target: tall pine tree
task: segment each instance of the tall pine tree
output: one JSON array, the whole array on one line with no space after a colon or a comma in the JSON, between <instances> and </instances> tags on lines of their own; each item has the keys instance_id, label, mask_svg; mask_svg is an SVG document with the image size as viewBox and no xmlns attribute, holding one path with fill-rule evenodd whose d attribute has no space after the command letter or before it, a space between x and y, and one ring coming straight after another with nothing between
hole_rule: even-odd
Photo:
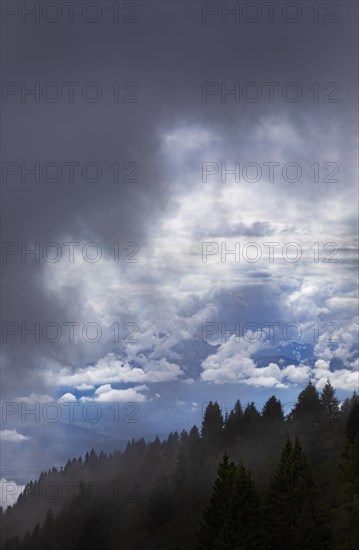
<instances>
[{"instance_id":1,"label":"tall pine tree","mask_svg":"<svg viewBox=\"0 0 359 550\"><path fill-rule=\"evenodd\" d=\"M271 396L267 401L264 406L262 412L262 418L266 423L271 422L280 422L284 421L284 417L281 402L275 396Z\"/></svg>"},{"instance_id":2,"label":"tall pine tree","mask_svg":"<svg viewBox=\"0 0 359 550\"><path fill-rule=\"evenodd\" d=\"M237 400L232 411L231 411L226 420L224 428L224 439L227 444L232 444L238 441L242 427L243 419L243 411L242 406L239 400Z\"/></svg>"},{"instance_id":3,"label":"tall pine tree","mask_svg":"<svg viewBox=\"0 0 359 550\"><path fill-rule=\"evenodd\" d=\"M250 471L245 468L241 462L237 467L233 483L232 492L229 509L229 517L224 530L224 548L231 550L259 550L263 547L262 528L262 513L260 500Z\"/></svg>"},{"instance_id":4,"label":"tall pine tree","mask_svg":"<svg viewBox=\"0 0 359 550\"><path fill-rule=\"evenodd\" d=\"M213 489L210 501L204 513L201 527L199 535L198 550L216 550L223 549L225 529L230 517L230 509L233 483L236 471L235 465L229 461L229 457L226 453L218 467L218 474Z\"/></svg>"},{"instance_id":5,"label":"tall pine tree","mask_svg":"<svg viewBox=\"0 0 359 550\"><path fill-rule=\"evenodd\" d=\"M342 459L338 504L333 513L333 536L335 547L344 550L357 550L359 543L359 435L359 402L355 395L351 402L351 406L346 425L346 444Z\"/></svg>"},{"instance_id":6,"label":"tall pine tree","mask_svg":"<svg viewBox=\"0 0 359 550\"><path fill-rule=\"evenodd\" d=\"M315 488L309 464L297 438L294 447L288 437L284 446L278 467L272 479L268 493L267 508L267 548L279 550L299 550L326 549L328 545L327 536L317 509Z\"/></svg>"},{"instance_id":7,"label":"tall pine tree","mask_svg":"<svg viewBox=\"0 0 359 550\"><path fill-rule=\"evenodd\" d=\"M213 403L211 400L206 408L202 424L201 435L206 445L214 449L219 449L222 443L223 419L222 413L220 408L217 402Z\"/></svg>"},{"instance_id":8,"label":"tall pine tree","mask_svg":"<svg viewBox=\"0 0 359 550\"><path fill-rule=\"evenodd\" d=\"M328 380L322 391L320 395L320 400L324 416L324 420L328 423L332 423L338 421L340 415L339 402L335 395L335 391L329 380Z\"/></svg>"}]
</instances>

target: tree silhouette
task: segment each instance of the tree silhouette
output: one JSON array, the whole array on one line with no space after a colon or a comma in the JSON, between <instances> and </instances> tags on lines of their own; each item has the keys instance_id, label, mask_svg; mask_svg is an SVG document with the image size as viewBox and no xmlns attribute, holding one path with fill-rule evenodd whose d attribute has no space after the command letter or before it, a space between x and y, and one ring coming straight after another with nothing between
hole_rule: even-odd
<instances>
[{"instance_id":1,"label":"tree silhouette","mask_svg":"<svg viewBox=\"0 0 359 550\"><path fill-rule=\"evenodd\" d=\"M219 406L217 402L213 403L211 400L206 408L202 424L201 435L206 445L210 447L218 449L222 443L223 417Z\"/></svg>"},{"instance_id":2,"label":"tree silhouette","mask_svg":"<svg viewBox=\"0 0 359 550\"><path fill-rule=\"evenodd\" d=\"M284 422L284 417L281 402L275 396L271 396L267 401L264 406L262 412L262 418L266 423L271 422Z\"/></svg>"},{"instance_id":3,"label":"tree silhouette","mask_svg":"<svg viewBox=\"0 0 359 550\"><path fill-rule=\"evenodd\" d=\"M218 474L213 489L209 504L204 513L203 520L199 536L198 550L216 550L224 544L225 540L225 528L230 516L230 510L233 482L236 471L234 463L229 461L229 457L226 453L218 467Z\"/></svg>"},{"instance_id":4,"label":"tree silhouette","mask_svg":"<svg viewBox=\"0 0 359 550\"><path fill-rule=\"evenodd\" d=\"M237 400L232 411L231 411L226 419L224 430L224 438L227 443L231 443L237 441L240 435L241 430L243 425L243 411L242 406L239 399Z\"/></svg>"},{"instance_id":5,"label":"tree silhouette","mask_svg":"<svg viewBox=\"0 0 359 550\"><path fill-rule=\"evenodd\" d=\"M268 508L268 546L280 550L305 550L327 548L328 540L317 509L315 487L309 464L298 439L296 439L294 447L288 437L283 449L278 468L272 479L268 494L267 504Z\"/></svg>"},{"instance_id":6,"label":"tree silhouette","mask_svg":"<svg viewBox=\"0 0 359 550\"><path fill-rule=\"evenodd\" d=\"M336 398L334 389L328 380L320 395L320 400L325 420L330 423L337 422L339 418L340 414L339 405L339 400Z\"/></svg>"},{"instance_id":7,"label":"tree silhouette","mask_svg":"<svg viewBox=\"0 0 359 550\"><path fill-rule=\"evenodd\" d=\"M233 482L229 511L229 517L226 524L224 534L224 541L228 550L259 550L263 547L262 530L262 513L260 499L250 472L240 463L237 467Z\"/></svg>"}]
</instances>

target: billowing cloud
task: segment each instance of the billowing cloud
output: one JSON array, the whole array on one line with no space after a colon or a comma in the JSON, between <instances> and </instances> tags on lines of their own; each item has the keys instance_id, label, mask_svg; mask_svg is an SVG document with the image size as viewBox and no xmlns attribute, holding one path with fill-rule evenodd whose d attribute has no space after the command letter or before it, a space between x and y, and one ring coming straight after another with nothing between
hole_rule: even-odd
<instances>
[{"instance_id":1,"label":"billowing cloud","mask_svg":"<svg viewBox=\"0 0 359 550\"><path fill-rule=\"evenodd\" d=\"M313 367L302 363L281 367L275 363L270 363L264 367L258 367L252 356L260 347L258 343L254 346L243 339L238 342L233 334L229 340L221 345L216 353L208 357L202 364L203 371L201 375L202 380L219 384L230 382L272 388L282 388L292 385L305 384L311 378L318 389L322 389L327 381L330 380L334 388L349 391L359 390L359 358L351 364L352 370L346 368L338 369L334 371L330 370L330 362L323 359L317 359ZM351 343L351 339L347 337L344 342ZM338 357L342 356L342 348L338 352ZM349 350L347 350L346 359L349 355ZM331 357L336 356L333 351Z\"/></svg>"},{"instance_id":2,"label":"billowing cloud","mask_svg":"<svg viewBox=\"0 0 359 550\"><path fill-rule=\"evenodd\" d=\"M102 403L113 402L143 402L146 400L146 396L142 392L148 390L148 388L146 385L136 386L131 388L125 389L116 389L112 388L111 384L105 384L96 389L93 396L87 397L81 397L80 400L82 402L98 402Z\"/></svg>"},{"instance_id":3,"label":"billowing cloud","mask_svg":"<svg viewBox=\"0 0 359 550\"><path fill-rule=\"evenodd\" d=\"M0 440L4 442L8 442L15 443L25 441L30 439L30 437L17 432L17 430L15 429L5 429L0 431Z\"/></svg>"},{"instance_id":4,"label":"billowing cloud","mask_svg":"<svg viewBox=\"0 0 359 550\"><path fill-rule=\"evenodd\" d=\"M182 374L180 367L176 364L170 363L164 358L157 361L151 361L142 355L136 358L141 367L133 367L125 360L118 358L113 353L109 353L95 364L77 370L73 372L68 368L64 368L57 372L45 373L49 383L56 385L75 387L82 389L88 389L95 386L112 383L120 383L161 382L175 380Z\"/></svg>"},{"instance_id":5,"label":"billowing cloud","mask_svg":"<svg viewBox=\"0 0 359 550\"><path fill-rule=\"evenodd\" d=\"M260 347L260 343L252 344L243 339L238 342L235 335L232 335L229 340L221 345L216 353L208 357L202 364L203 371L201 376L204 381L217 383L241 383L249 385L269 387L285 387L287 383L302 383L308 380L310 370L308 366L304 365L290 365L284 368L280 368L276 363L270 363L265 367L257 367L255 362L251 357Z\"/></svg>"},{"instance_id":6,"label":"billowing cloud","mask_svg":"<svg viewBox=\"0 0 359 550\"><path fill-rule=\"evenodd\" d=\"M59 402L73 402L77 401L76 396L73 394L69 392L68 392L64 394L59 398Z\"/></svg>"},{"instance_id":7,"label":"billowing cloud","mask_svg":"<svg viewBox=\"0 0 359 550\"><path fill-rule=\"evenodd\" d=\"M333 371L331 371L329 362L322 359L320 359L315 362L315 366L312 370L316 387L319 389L323 389L328 379L334 388L349 391L358 391L359 385L359 363L358 359L353 366L353 370L351 370L344 368Z\"/></svg>"}]
</instances>

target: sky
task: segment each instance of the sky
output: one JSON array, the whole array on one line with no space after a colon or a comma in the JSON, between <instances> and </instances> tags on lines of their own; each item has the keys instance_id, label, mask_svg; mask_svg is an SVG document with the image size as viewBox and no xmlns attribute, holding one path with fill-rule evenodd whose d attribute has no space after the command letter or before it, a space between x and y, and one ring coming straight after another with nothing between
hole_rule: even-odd
<instances>
[{"instance_id":1,"label":"sky","mask_svg":"<svg viewBox=\"0 0 359 550\"><path fill-rule=\"evenodd\" d=\"M2 210L2 449L4 461L13 468L4 475L23 483L45 463L60 463L93 447L115 448L129 438L162 434L199 424L206 402L217 399L225 414L239 397L244 404L253 401L260 407L274 393L288 409L310 379L320 391L329 378L341 399L358 390L357 213L358 190L357 5L354 1L314 4L305 0L293 3L169 1L107 2L44 2L37 8L33 2L2 3L2 113L1 176Z\"/></svg>"}]
</instances>

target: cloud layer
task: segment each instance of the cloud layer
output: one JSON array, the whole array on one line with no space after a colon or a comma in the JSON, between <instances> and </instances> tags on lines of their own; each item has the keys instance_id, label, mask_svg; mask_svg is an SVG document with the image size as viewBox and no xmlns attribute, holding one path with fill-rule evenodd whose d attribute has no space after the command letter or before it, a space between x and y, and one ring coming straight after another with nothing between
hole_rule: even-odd
<instances>
[{"instance_id":1,"label":"cloud layer","mask_svg":"<svg viewBox=\"0 0 359 550\"><path fill-rule=\"evenodd\" d=\"M3 239L20 247L4 261L4 294L2 317L7 323L2 353L4 398L18 402L132 401L137 402L171 400L178 387L210 386L230 383L269 389L301 386L311 377L320 388L328 377L337 388L350 392L358 388L356 251L357 169L356 83L354 77L357 56L352 47L355 30L354 3L342 4L339 24L315 24L309 9L297 25L279 18L273 23L220 22L220 14L203 22L200 2L163 2L156 5L141 3L141 22L137 25L89 25L79 21L74 25L9 24L3 28L8 49L3 69L3 80L19 82L98 82L104 92L101 102L39 102L12 97L3 105L6 136L3 159L25 165L75 162L81 165L73 182L34 182L31 175L22 182L20 172L2 187L7 206L3 222ZM279 323L273 350L293 342L281 328L293 322L300 326L299 344L314 347L310 360L297 349L297 362L258 364L256 357L270 348L268 323ZM222 337L222 324L229 328L255 322L264 330L259 343ZM138 103L113 102L114 81L122 92L129 81L139 86ZM101 182L84 181L81 166L93 161L102 167ZM219 327L209 343L220 347L204 349L203 323ZM247 83L254 83L262 92L261 101L249 101L243 94ZM289 81L303 91L299 101L288 101L283 94ZM61 258L55 262L46 257L44 244L54 242L61 248ZM21 258L21 243L33 248L39 243L39 262L31 255ZM274 100L267 100L268 82L276 82ZM102 251L98 261L91 260L94 249L92 242ZM74 261L69 261L69 243L76 243ZM241 88L239 102L232 93L223 95L223 91ZM203 92L210 82L215 92L204 99ZM333 103L324 100L331 91L338 100ZM120 174L115 183L116 166Z\"/></svg>"}]
</instances>

